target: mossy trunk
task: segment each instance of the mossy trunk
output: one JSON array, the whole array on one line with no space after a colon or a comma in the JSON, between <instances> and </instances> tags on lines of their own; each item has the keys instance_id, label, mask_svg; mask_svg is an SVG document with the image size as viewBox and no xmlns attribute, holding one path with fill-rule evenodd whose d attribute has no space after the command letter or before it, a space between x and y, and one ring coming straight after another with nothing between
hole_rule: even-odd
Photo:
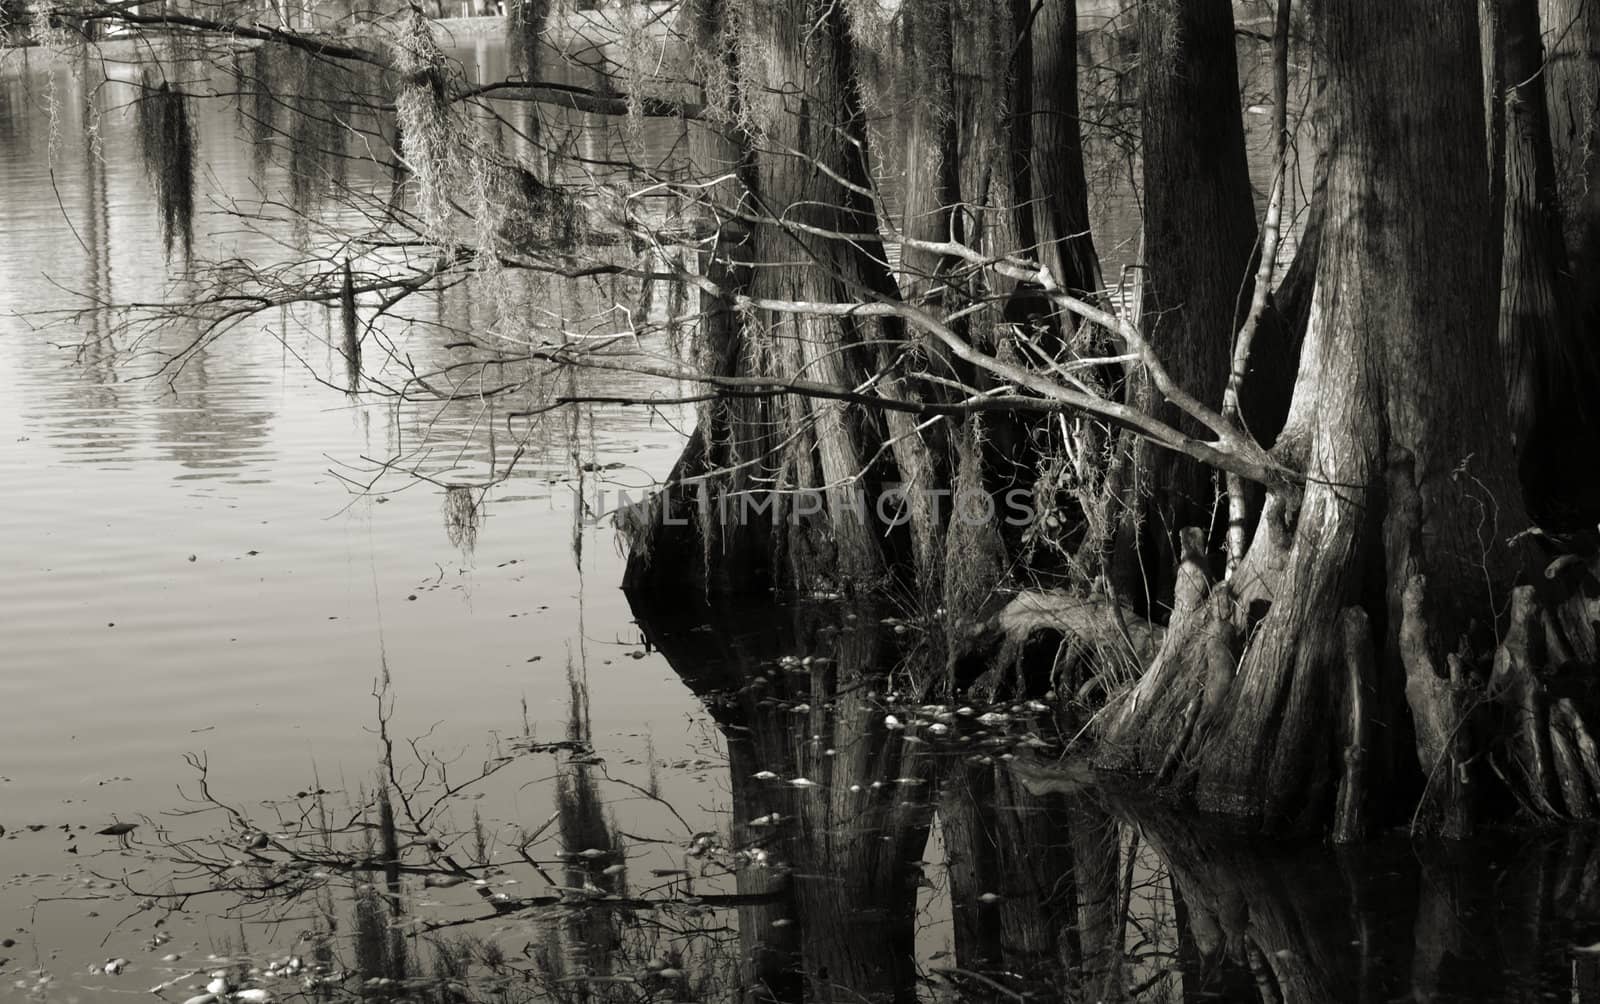
<instances>
[{"instance_id":1,"label":"mossy trunk","mask_svg":"<svg viewBox=\"0 0 1600 1004\"><path fill-rule=\"evenodd\" d=\"M746 204L758 217L737 230L727 226L701 272L729 295L710 296L695 350L700 367L717 375L802 378L914 400L945 400L954 392L917 375L930 372L986 388L990 382L897 320L807 314L803 309L730 309L735 295L800 305L904 299L935 314L966 308L951 325L981 348L1013 357L1009 284L993 290L940 254L906 245L895 276L879 241L859 236L888 228L928 242L955 237L993 254L1045 253L1062 264L1066 286L1087 293L1099 280L1087 216L1075 93L1075 27L1072 4L1050 1L1033 17L1025 1L992 6L937 0L907 10L894 47L865 48L848 4L829 2L732 8L708 1L693 6L696 39L738 54L702 62L707 88L726 83L732 94L711 102L724 116L709 133L725 144L711 158L739 164L739 191L721 192L720 202ZM898 579L928 612L991 590L995 581L974 582L973 569L1005 566L992 532L975 541L939 500L959 479L963 444L982 451L969 482L995 492L1031 483L1038 464L1035 421L997 415L975 424L796 396L721 400L702 407L696 437L657 504L630 515L629 587L670 593L681 579L702 589L738 589L763 584L807 590ZM876 176L867 154L873 142L894 144L904 174L899 198L876 202L865 194ZM904 113L876 132L867 128L869 100L890 101ZM891 488L904 508L902 528L885 526L877 501ZM806 494L827 496L822 512L802 512ZM717 499L733 498L740 512L731 526ZM695 479L709 476L710 509L701 503ZM899 218L880 221L878 212L898 200Z\"/></svg>"},{"instance_id":2,"label":"mossy trunk","mask_svg":"<svg viewBox=\"0 0 1600 1004\"><path fill-rule=\"evenodd\" d=\"M870 185L865 132L844 5L813 0L809 3L761 6L748 13L756 64L743 68L752 85L746 96L752 117L761 124L755 194L766 213L790 223L765 222L754 227L752 293L757 297L801 303L846 303L867 295L898 296L879 245L818 235L875 233L874 209L856 187ZM837 401L790 397L774 399L771 429L753 445L768 455L780 489L828 492L823 512L790 520L788 559L798 581L881 579L889 564L879 533L852 509L844 491L861 485L870 495L886 472L867 468L885 434L873 416ZM799 375L835 386L855 387L876 370L876 339L898 335L868 320L772 311L752 316L745 325L746 355L755 370L784 379Z\"/></svg>"}]
</instances>

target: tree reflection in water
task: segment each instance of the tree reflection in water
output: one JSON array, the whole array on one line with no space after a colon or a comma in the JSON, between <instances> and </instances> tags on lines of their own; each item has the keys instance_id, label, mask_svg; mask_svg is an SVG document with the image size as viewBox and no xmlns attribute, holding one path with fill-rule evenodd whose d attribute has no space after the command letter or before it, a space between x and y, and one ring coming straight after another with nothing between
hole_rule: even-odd
<instances>
[{"instance_id":1,"label":"tree reflection in water","mask_svg":"<svg viewBox=\"0 0 1600 1004\"><path fill-rule=\"evenodd\" d=\"M1414 846L1398 837L1351 849L1263 845L1140 801L1135 793L1095 786L1033 743L1030 726L1054 743L1045 721L1012 722L1006 735L974 726L979 715L944 715L910 697L897 704L885 698L924 675L897 661L875 618L799 606L774 619L771 612L697 609L677 618L640 616L648 638L707 705L727 736L737 820L783 811L791 823L776 840L734 830L734 841L762 841L793 870L791 941L765 936L756 916L741 919L747 985L781 1000L905 1000L929 996L976 1000L1259 1000L1268 1002L1501 1000L1547 996L1600 1001L1600 955L1581 951L1600 934L1600 842L1593 831L1574 831L1559 839L1504 837L1462 847ZM914 884L932 831L941 850L954 960L936 960L918 952ZM799 793L758 779L761 770L816 780L819 790ZM951 730L884 728L886 712L904 724L951 721Z\"/></svg>"},{"instance_id":2,"label":"tree reflection in water","mask_svg":"<svg viewBox=\"0 0 1600 1004\"><path fill-rule=\"evenodd\" d=\"M668 616L638 610L645 637L704 704L725 740L732 819L699 833L670 805L671 832L622 833L618 805L662 801L658 791L614 777L594 750L583 656L570 666L566 736L544 743L527 734L472 779L384 766L347 814L317 796L268 826L230 808L228 840L167 841L161 852L176 867L171 887L139 890L147 906L178 911L215 892L231 899L229 914L257 921L314 919L295 968L235 945L235 982L330 1000L356 996L427 1001L1255 1001L1272 1002L1524 1000L1600 1001L1600 886L1600 839L1589 829L1550 838L1508 837L1452 847L1386 839L1358 848L1264 846L1146 804L1056 759L1052 723L1022 704L965 708L924 703L914 648L868 610L807 604L783 609L691 608ZM555 757L554 812L542 826L518 821L496 833L469 799L533 758ZM337 920L345 910L355 920L347 948Z\"/></svg>"}]
</instances>

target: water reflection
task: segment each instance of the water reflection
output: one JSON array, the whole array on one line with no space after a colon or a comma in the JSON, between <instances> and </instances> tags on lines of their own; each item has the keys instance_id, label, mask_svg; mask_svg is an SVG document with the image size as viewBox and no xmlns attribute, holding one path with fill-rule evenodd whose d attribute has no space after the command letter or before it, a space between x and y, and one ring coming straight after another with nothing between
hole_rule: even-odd
<instances>
[{"instance_id":1,"label":"water reflection","mask_svg":"<svg viewBox=\"0 0 1600 1004\"><path fill-rule=\"evenodd\" d=\"M749 892L765 891L773 880L768 870L788 873L786 899L741 919L741 935L751 967L747 981L773 1000L830 999L837 993L887 999L901 997L913 987L916 907L921 858L934 812L929 794L935 758L886 723L879 692L891 653L878 623L857 621L840 623L830 610L798 608L792 618L782 614L758 633L730 630L738 621L675 630L646 627L646 635L705 703L727 739L732 795L731 847L761 851L768 868L752 870Z\"/></svg>"},{"instance_id":2,"label":"water reflection","mask_svg":"<svg viewBox=\"0 0 1600 1004\"><path fill-rule=\"evenodd\" d=\"M786 900L740 917L750 984L773 1000L910 1000L934 986L977 1000L1098 991L1115 969L1106 951L1116 902L1116 834L1105 815L1059 791L1030 792L1005 767L1017 739L1014 730L987 722L1012 715L1007 709L965 709L891 700L891 689L927 675L896 661L895 634L872 615L806 605L781 612L727 611L711 618L644 619L646 635L705 703L727 738L733 803L730 836L734 848L759 848L772 868L790 877ZM925 888L939 887L953 946L941 961L919 953L919 929L929 918ZM942 863L924 863L936 819Z\"/></svg>"},{"instance_id":3,"label":"water reflection","mask_svg":"<svg viewBox=\"0 0 1600 1004\"><path fill-rule=\"evenodd\" d=\"M259 818L233 807L223 838L135 845L154 862L115 869L146 904L181 913L217 891L235 898L225 916L252 924L224 960L167 967L174 988L223 970L235 985L311 994L315 999L796 1002L805 1001L1246 1001L1277 1002L1600 1000L1600 832L1490 837L1470 845L1414 845L1398 836L1358 848L1267 846L1167 813L1055 756L1051 720L1028 705L943 706L914 691L894 620L826 605L709 609L693 604L668 616L642 610L643 644L660 652L705 708L723 740L714 758L626 766L597 747L589 691L592 674L608 672L580 645L567 664L566 726L554 739L525 726L478 765L378 731L388 752L377 773L353 793L304 790Z\"/></svg>"},{"instance_id":4,"label":"water reflection","mask_svg":"<svg viewBox=\"0 0 1600 1004\"><path fill-rule=\"evenodd\" d=\"M759 846L792 877L787 901L741 917L742 948L755 985L781 1000L908 1000L931 994L969 1000L1095 1000L1428 1001L1539 999L1596 1000L1597 956L1586 949L1600 929L1600 843L1592 830L1553 839L1495 838L1467 847L1413 846L1398 837L1358 849L1264 847L1142 803L1129 793L1088 787L1080 773L1041 756L1034 735L1051 739L1047 722L1006 709L1011 721L984 729L982 715L884 699L896 680L917 678L894 661L876 619L804 607L779 613L698 610L686 620L646 618L646 634L707 705L728 738L735 847ZM950 954L930 951L922 924L930 911L948 916ZM945 901L917 904L916 885L932 881ZM767 936L786 908L794 923L787 938ZM777 812L783 826L751 828ZM796 789L798 775L816 781L816 788ZM884 728L887 713L905 728Z\"/></svg>"},{"instance_id":5,"label":"water reflection","mask_svg":"<svg viewBox=\"0 0 1600 1004\"><path fill-rule=\"evenodd\" d=\"M364 491L383 475L426 478L442 491L469 484L481 495L500 480L527 473L544 482L573 472L572 453L591 453L594 443L572 443L565 424L536 417L553 374L571 394L673 392L649 379L614 373L565 374L525 359L526 340L506 341L502 331L529 325L534 340L575 338L617 327L616 306L640 301L638 283L619 278L577 284L528 273L495 276L496 289L461 274L392 289L413 222L393 152L395 129L375 70L335 66L301 51L270 44L240 47L227 59L203 60L173 41L135 64L103 60L86 48L70 63L28 52L0 72L0 122L16 135L0 155L0 182L18 195L3 207L17 253L0 255L0 294L20 336L5 347L30 378L20 383L22 417L49 443L92 463L121 455L177 461L198 476L257 482L273 475L265 447L285 403L281 393L295 368L294 391L340 388L372 441L334 456L352 487ZM189 99L203 169L195 176L194 264L170 269L148 251L162 240L150 182L139 162L135 116L126 113L146 76L182 85ZM627 139L666 157L677 156L683 122L649 121ZM525 103L483 100L470 111L496 130ZM573 136L615 132L615 119L572 111ZM451 543L469 542L476 527L452 501L445 524ZM473 57L483 74L500 73L508 56L497 43L479 45ZM652 413L607 415L605 426L637 430L653 421ZM563 182L606 178L608 155L597 149L595 161ZM547 134L563 134L562 115L551 113ZM271 307L228 308L257 296ZM385 423L371 424L370 407L383 410ZM667 336L645 336L652 349Z\"/></svg>"}]
</instances>

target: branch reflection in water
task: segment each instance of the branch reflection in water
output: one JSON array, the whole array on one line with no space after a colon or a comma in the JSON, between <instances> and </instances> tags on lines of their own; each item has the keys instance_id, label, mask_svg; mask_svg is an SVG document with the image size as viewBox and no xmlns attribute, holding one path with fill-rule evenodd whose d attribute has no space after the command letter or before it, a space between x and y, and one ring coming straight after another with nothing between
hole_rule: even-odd
<instances>
[{"instance_id":1,"label":"branch reflection in water","mask_svg":"<svg viewBox=\"0 0 1600 1004\"><path fill-rule=\"evenodd\" d=\"M164 839L154 850L162 869L133 870L123 882L160 932L186 911L235 918L242 934L222 957L170 966L173 993L213 980L282 997L448 1001L1180 1001L1600 1000L1600 878L1600 842L1592 832L1485 840L1471 845L1413 845L1398 837L1352 848L1262 846L1141 802L1060 756L1066 734L1026 692L971 706L922 703L917 646L895 618L831 603L714 609L693 602L669 613L635 607L646 640L701 700L720 734L724 762L651 764L648 784L629 780L594 747L587 666L581 652L566 666L570 695L565 736L542 741L526 727L469 773L419 740L390 736L388 680L375 689L383 762L360 791L344 796L318 788L255 817L216 794L199 759L198 814L220 813L227 825L203 840ZM727 788L726 810L666 803L655 780L660 769L698 771ZM514 797L553 780L553 805L531 806ZM511 778L512 805L495 805Z\"/></svg>"}]
</instances>

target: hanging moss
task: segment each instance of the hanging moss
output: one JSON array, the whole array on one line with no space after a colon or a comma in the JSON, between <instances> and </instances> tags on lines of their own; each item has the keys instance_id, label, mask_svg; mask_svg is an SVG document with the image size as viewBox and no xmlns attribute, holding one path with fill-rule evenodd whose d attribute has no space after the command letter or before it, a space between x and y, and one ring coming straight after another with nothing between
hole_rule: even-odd
<instances>
[{"instance_id":1,"label":"hanging moss","mask_svg":"<svg viewBox=\"0 0 1600 1004\"><path fill-rule=\"evenodd\" d=\"M143 93L137 102L137 121L141 156L155 195L160 216L164 252L170 259L175 241L181 241L184 258L188 261L192 252L196 148L197 140L190 113L188 95L165 80L156 85L148 71L145 76Z\"/></svg>"},{"instance_id":2,"label":"hanging moss","mask_svg":"<svg viewBox=\"0 0 1600 1004\"><path fill-rule=\"evenodd\" d=\"M396 96L396 127L415 190L416 210L426 236L444 246L453 243L449 232L452 209L449 202L454 170L461 160L450 127L445 81L445 57L425 20L415 8L401 24L393 40L394 67L401 77Z\"/></svg>"},{"instance_id":3,"label":"hanging moss","mask_svg":"<svg viewBox=\"0 0 1600 1004\"><path fill-rule=\"evenodd\" d=\"M340 302L343 333L343 353L345 357L348 390L352 393L359 391L361 370L361 345L359 340L352 271L347 258L343 265Z\"/></svg>"},{"instance_id":4,"label":"hanging moss","mask_svg":"<svg viewBox=\"0 0 1600 1004\"><path fill-rule=\"evenodd\" d=\"M286 49L283 57L286 64L286 94L281 95L290 111L287 129L291 205L303 214L319 202L330 186L338 187L344 182L349 131L340 119L342 101L351 93L354 83L349 72L333 62L300 50Z\"/></svg>"},{"instance_id":5,"label":"hanging moss","mask_svg":"<svg viewBox=\"0 0 1600 1004\"><path fill-rule=\"evenodd\" d=\"M582 242L587 229L583 206L564 189L543 184L531 171L514 166L509 168L510 191L506 193L506 212L499 234L513 250L534 254L556 250L569 250Z\"/></svg>"},{"instance_id":6,"label":"hanging moss","mask_svg":"<svg viewBox=\"0 0 1600 1004\"><path fill-rule=\"evenodd\" d=\"M289 202L300 218L309 215L331 190L343 185L349 160L348 140L355 115L351 95L362 93L363 81L352 69L296 48L267 43L252 48L237 64L241 97L238 111L251 140L253 177L260 183L265 181L266 169L275 148L285 153Z\"/></svg>"},{"instance_id":7,"label":"hanging moss","mask_svg":"<svg viewBox=\"0 0 1600 1004\"><path fill-rule=\"evenodd\" d=\"M443 514L446 533L451 544L466 553L472 552L475 547L476 539L481 523L482 495L475 496L473 488L467 485L452 485L447 488L443 504Z\"/></svg>"},{"instance_id":8,"label":"hanging moss","mask_svg":"<svg viewBox=\"0 0 1600 1004\"><path fill-rule=\"evenodd\" d=\"M238 70L240 95L238 109L251 142L252 176L259 184L265 177L265 172L273 146L277 103L274 93L275 76L273 64L274 44L264 43L250 49L239 61Z\"/></svg>"},{"instance_id":9,"label":"hanging moss","mask_svg":"<svg viewBox=\"0 0 1600 1004\"><path fill-rule=\"evenodd\" d=\"M699 80L708 120L725 123L737 121L740 102L736 89L738 85L736 19L729 14L725 0L685 0L681 21L689 30L688 48L691 78Z\"/></svg>"}]
</instances>

